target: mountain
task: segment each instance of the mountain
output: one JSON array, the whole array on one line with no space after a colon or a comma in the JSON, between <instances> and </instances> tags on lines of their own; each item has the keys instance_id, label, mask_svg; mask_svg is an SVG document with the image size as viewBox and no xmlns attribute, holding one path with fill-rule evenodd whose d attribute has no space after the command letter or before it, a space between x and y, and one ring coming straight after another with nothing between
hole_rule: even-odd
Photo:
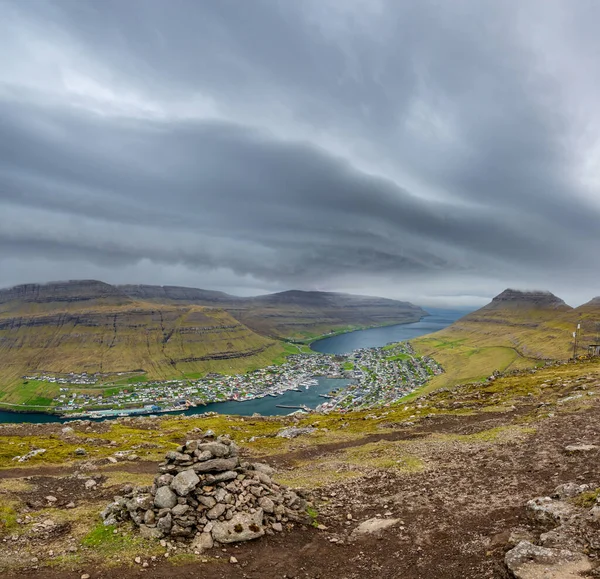
<instances>
[{"instance_id":1,"label":"mountain","mask_svg":"<svg viewBox=\"0 0 600 579\"><path fill-rule=\"evenodd\" d=\"M600 344L600 295L575 309L579 321L581 325L580 338L580 343L582 351L586 351L589 344Z\"/></svg>"},{"instance_id":2,"label":"mountain","mask_svg":"<svg viewBox=\"0 0 600 579\"><path fill-rule=\"evenodd\" d=\"M371 297L319 292L286 292L251 298L240 298L220 292L191 288L131 285L115 286L94 280L75 280L43 284L27 284L0 291L0 401L6 403L43 404L59 390L56 384L23 379L26 375L70 373L102 373L107 380L120 380L116 373L143 372L147 379L193 378L209 372L239 373L283 360L286 354L298 352L299 348L278 339L289 336L308 339L330 331L420 319L426 312L411 304Z\"/></svg>"},{"instance_id":3,"label":"mountain","mask_svg":"<svg viewBox=\"0 0 600 579\"><path fill-rule=\"evenodd\" d=\"M328 292L293 290L253 297L238 297L221 292L172 286L127 286L116 287L131 298L165 304L191 304L223 308L254 331L277 338L311 339L332 331L390 324L414 322L427 315L425 311L411 303L375 297Z\"/></svg>"},{"instance_id":4,"label":"mountain","mask_svg":"<svg viewBox=\"0 0 600 579\"><path fill-rule=\"evenodd\" d=\"M24 284L5 289L0 289L0 315L11 313L25 313L29 314L47 311L76 309L89 306L119 306L131 303L132 299L115 286L96 280L73 280L62 282L56 282L45 284Z\"/></svg>"},{"instance_id":5,"label":"mountain","mask_svg":"<svg viewBox=\"0 0 600 579\"><path fill-rule=\"evenodd\" d=\"M413 342L420 353L432 356L445 367L447 373L432 380L431 387L481 379L489 375L495 370L505 370L533 366L545 360L565 360L572 356L573 348L572 334L577 324L577 312L561 299L549 292L507 289L496 297L486 306L461 318L443 330L420 338Z\"/></svg>"},{"instance_id":6,"label":"mountain","mask_svg":"<svg viewBox=\"0 0 600 579\"><path fill-rule=\"evenodd\" d=\"M213 305L219 303L226 303L233 302L239 298L219 291L207 290L195 288L172 286L138 285L118 285L114 287L133 299L161 303L178 303L202 305Z\"/></svg>"}]
</instances>

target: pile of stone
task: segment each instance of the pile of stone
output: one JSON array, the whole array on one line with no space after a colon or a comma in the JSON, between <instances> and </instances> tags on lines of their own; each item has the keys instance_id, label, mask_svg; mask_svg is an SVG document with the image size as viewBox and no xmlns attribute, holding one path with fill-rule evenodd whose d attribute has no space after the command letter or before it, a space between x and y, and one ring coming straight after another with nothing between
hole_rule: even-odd
<instances>
[{"instance_id":1,"label":"pile of stone","mask_svg":"<svg viewBox=\"0 0 600 579\"><path fill-rule=\"evenodd\" d=\"M269 475L274 471L267 465L240 461L238 446L227 436L216 437L212 431L207 431L203 436L167 453L152 486L127 489L123 496L119 496L101 513L105 525L114 525L130 520L138 527L144 537L157 539L168 538L192 542L192 548L200 551L212 547L215 542L220 544L251 540L265 535L283 531L285 523L306 521L307 501L294 492L274 482Z\"/></svg>"}]
</instances>

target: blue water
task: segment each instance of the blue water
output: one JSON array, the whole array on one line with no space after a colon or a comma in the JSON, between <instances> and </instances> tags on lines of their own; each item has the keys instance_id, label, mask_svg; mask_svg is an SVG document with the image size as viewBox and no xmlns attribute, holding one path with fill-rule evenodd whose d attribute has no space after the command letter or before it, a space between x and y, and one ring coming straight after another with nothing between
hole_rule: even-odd
<instances>
[{"instance_id":1,"label":"blue water","mask_svg":"<svg viewBox=\"0 0 600 579\"><path fill-rule=\"evenodd\" d=\"M424 318L419 322L375 328L347 333L316 341L311 344L311 348L316 352L335 354L346 354L360 348L381 347L391 342L398 342L408 340L443 329L461 317L467 314L468 310L460 310L428 308L428 311L431 315Z\"/></svg>"},{"instance_id":2,"label":"blue water","mask_svg":"<svg viewBox=\"0 0 600 579\"><path fill-rule=\"evenodd\" d=\"M436 309L428 308L430 315L418 322L357 331L316 341L310 347L317 352L336 354L346 354L356 349L383 346L389 343L408 340L443 329L468 312L464 310ZM264 415L285 415L291 413L294 409L277 408L277 405L304 405L313 409L325 400L318 395L329 393L332 389L345 386L349 381L337 379L317 378L319 384L301 392L289 391L277 397L268 396L263 398L241 402L230 402L214 403L180 412L187 415L194 415L209 412L247 416L257 413ZM65 420L55 416L41 413L32 413L22 414L0 411L0 423L35 423L64 422Z\"/></svg>"},{"instance_id":3,"label":"blue water","mask_svg":"<svg viewBox=\"0 0 600 579\"><path fill-rule=\"evenodd\" d=\"M327 394L333 389L346 386L349 382L348 380L317 377L319 384L306 389L302 388L300 392L288 391L277 397L267 396L262 398L240 402L233 401L209 404L205 406L200 406L175 414L195 415L210 412L216 412L222 414L249 416L256 413L266 416L275 415L288 415L296 409L278 408L277 405L299 406L303 405L313 409L326 400L319 394ZM24 413L20 414L0 411L0 423L17 423L21 422L32 423L64 422L67 421L56 416L39 413Z\"/></svg>"}]
</instances>

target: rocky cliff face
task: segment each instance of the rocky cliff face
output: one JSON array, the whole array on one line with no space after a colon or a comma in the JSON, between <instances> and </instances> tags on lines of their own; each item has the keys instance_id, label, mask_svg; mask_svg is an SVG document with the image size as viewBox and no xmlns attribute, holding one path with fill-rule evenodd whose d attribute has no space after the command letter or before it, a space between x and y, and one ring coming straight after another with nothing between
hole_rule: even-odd
<instances>
[{"instance_id":1,"label":"rocky cliff face","mask_svg":"<svg viewBox=\"0 0 600 579\"><path fill-rule=\"evenodd\" d=\"M118 285L116 288L135 300L152 301L167 303L175 303L179 302L184 303L202 305L211 305L221 303L234 301L238 299L234 296L227 294L223 292L193 288L173 286L138 285Z\"/></svg>"},{"instance_id":2,"label":"rocky cliff face","mask_svg":"<svg viewBox=\"0 0 600 579\"><path fill-rule=\"evenodd\" d=\"M27 311L29 306L36 305L38 310L48 310L54 306L60 309L70 305L78 307L96 304L101 305L120 305L130 303L131 299L116 287L98 280L72 280L60 282L54 282L46 284L24 284L5 289L0 289L0 313L20 310Z\"/></svg>"}]
</instances>

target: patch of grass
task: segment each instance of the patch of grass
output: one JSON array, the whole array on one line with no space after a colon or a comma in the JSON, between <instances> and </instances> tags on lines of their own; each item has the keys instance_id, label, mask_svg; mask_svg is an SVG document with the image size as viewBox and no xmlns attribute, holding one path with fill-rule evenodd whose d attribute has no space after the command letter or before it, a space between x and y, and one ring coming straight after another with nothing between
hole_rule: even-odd
<instances>
[{"instance_id":1,"label":"patch of grass","mask_svg":"<svg viewBox=\"0 0 600 579\"><path fill-rule=\"evenodd\" d=\"M7 479L0 480L0 493L26 492L31 490L35 487L32 484L26 481L22 478L9 478Z\"/></svg>"},{"instance_id":2,"label":"patch of grass","mask_svg":"<svg viewBox=\"0 0 600 579\"><path fill-rule=\"evenodd\" d=\"M582 493L572 499L573 504L583 508L590 508L594 506L600 497L600 488L596 488L595 490Z\"/></svg>"},{"instance_id":3,"label":"patch of grass","mask_svg":"<svg viewBox=\"0 0 600 579\"><path fill-rule=\"evenodd\" d=\"M424 465L421 459L411 454L406 452L407 445L403 443L383 441L373 443L369 443L358 447L347 449L344 453L346 461L350 464L361 466L367 466L384 469L394 469L406 472L416 472L423 469Z\"/></svg>"},{"instance_id":4,"label":"patch of grass","mask_svg":"<svg viewBox=\"0 0 600 579\"><path fill-rule=\"evenodd\" d=\"M169 559L169 563L174 566L180 566L198 562L198 557L192 553L177 553L170 556Z\"/></svg>"},{"instance_id":5,"label":"patch of grass","mask_svg":"<svg viewBox=\"0 0 600 579\"><path fill-rule=\"evenodd\" d=\"M15 509L11 504L5 504L0 506L0 536L12 530L17 527L17 513Z\"/></svg>"}]
</instances>

